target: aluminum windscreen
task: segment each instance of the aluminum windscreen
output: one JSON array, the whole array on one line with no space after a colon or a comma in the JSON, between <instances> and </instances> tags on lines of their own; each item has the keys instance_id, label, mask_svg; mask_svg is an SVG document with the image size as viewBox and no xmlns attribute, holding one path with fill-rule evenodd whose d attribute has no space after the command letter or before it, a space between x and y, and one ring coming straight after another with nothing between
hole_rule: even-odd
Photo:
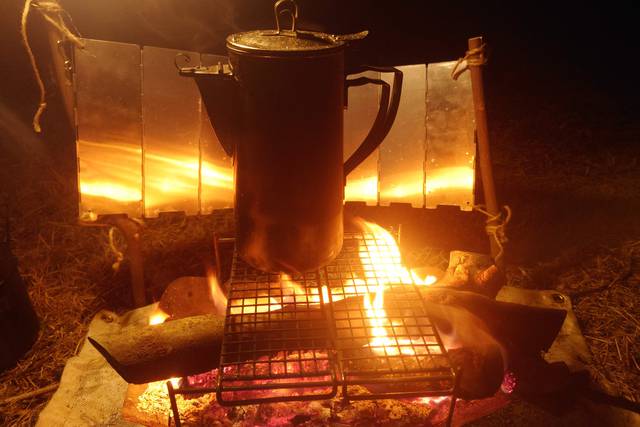
<instances>
[{"instance_id":1,"label":"aluminum windscreen","mask_svg":"<svg viewBox=\"0 0 640 427\"><path fill-rule=\"evenodd\" d=\"M232 159L222 150L202 103L194 80L180 77L173 61L189 58L189 65L212 65L226 59L219 56L104 41L85 39L85 48L74 51L74 83L76 103L78 174L80 197L80 219L94 222L100 215L124 213L131 217L154 217L163 212L179 211L188 214L207 214L214 210L232 207L234 194ZM402 66L404 81L399 110L391 131L380 147L346 178L345 200L384 206L394 203L405 203L417 208L453 205L469 211L473 205L475 156L473 109L469 73L462 74L456 82L449 76L454 62ZM365 137L375 117L379 86L366 85L350 88L344 118L345 159L349 156ZM369 72L368 77L385 79L384 75Z\"/></svg>"}]
</instances>

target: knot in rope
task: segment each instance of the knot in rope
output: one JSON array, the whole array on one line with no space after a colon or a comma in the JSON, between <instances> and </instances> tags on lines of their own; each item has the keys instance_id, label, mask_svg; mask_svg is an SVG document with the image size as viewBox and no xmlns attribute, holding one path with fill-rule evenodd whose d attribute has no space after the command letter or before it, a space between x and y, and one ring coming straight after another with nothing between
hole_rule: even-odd
<instances>
[{"instance_id":1,"label":"knot in rope","mask_svg":"<svg viewBox=\"0 0 640 427\"><path fill-rule=\"evenodd\" d=\"M494 257L494 261L498 262L504 254L504 246L508 241L506 234L506 227L511 219L512 213L511 208L507 205L505 205L501 208L504 212L504 218L502 211L494 215L479 206L474 206L474 210L475 210L483 214L487 217L485 224L485 230L488 236L494 240L499 250L498 254Z\"/></svg>"},{"instance_id":2,"label":"knot in rope","mask_svg":"<svg viewBox=\"0 0 640 427\"><path fill-rule=\"evenodd\" d=\"M455 80L457 80L459 76L471 66L480 66L486 64L488 59L486 52L487 45L484 42L482 45L476 48L470 49L466 51L465 56L458 59L451 72L451 77Z\"/></svg>"},{"instance_id":3,"label":"knot in rope","mask_svg":"<svg viewBox=\"0 0 640 427\"><path fill-rule=\"evenodd\" d=\"M111 227L108 234L109 240L109 246L112 252L116 258L116 261L112 265L113 271L118 272L121 264L124 259L124 255L122 251L117 247L115 240L115 233L116 229L115 227Z\"/></svg>"},{"instance_id":4,"label":"knot in rope","mask_svg":"<svg viewBox=\"0 0 640 427\"><path fill-rule=\"evenodd\" d=\"M35 3L33 3L33 7L41 10L47 12L55 13L59 13L63 11L62 7L61 7L57 1L39 1Z\"/></svg>"}]
</instances>

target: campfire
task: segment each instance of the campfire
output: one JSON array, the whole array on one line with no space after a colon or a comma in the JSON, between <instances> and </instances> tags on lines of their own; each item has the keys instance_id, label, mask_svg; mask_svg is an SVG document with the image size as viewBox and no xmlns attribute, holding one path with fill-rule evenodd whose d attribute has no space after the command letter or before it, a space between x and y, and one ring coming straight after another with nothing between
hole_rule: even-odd
<instances>
[{"instance_id":1,"label":"campfire","mask_svg":"<svg viewBox=\"0 0 640 427\"><path fill-rule=\"evenodd\" d=\"M374 223L357 219L354 232L347 232L341 254L330 264L314 272L295 275L262 272L251 267L235 255L229 282L220 287L215 275L170 286L144 326L133 326L111 336L91 336L89 340L130 385L124 412L132 421L163 424L168 416L177 423L229 418L250 425L269 413L272 424L299 416L322 423L335 416L344 422L371 417L371 404L358 401L375 401L376 415L392 421L401 412L403 425L451 420L457 399L489 398L495 408L505 404L500 387L509 392L514 389L514 369L544 365L539 354L551 345L564 320L565 311L522 306L493 300L505 280L488 256L453 251L447 271L426 275L406 266L393 233ZM468 405L462 401L459 411L464 415Z\"/></svg>"}]
</instances>

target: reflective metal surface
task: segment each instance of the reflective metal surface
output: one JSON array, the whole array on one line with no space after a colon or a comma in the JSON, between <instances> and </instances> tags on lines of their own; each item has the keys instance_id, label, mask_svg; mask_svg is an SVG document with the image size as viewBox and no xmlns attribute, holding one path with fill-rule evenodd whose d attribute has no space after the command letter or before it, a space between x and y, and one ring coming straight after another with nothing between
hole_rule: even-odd
<instances>
[{"instance_id":1,"label":"reflective metal surface","mask_svg":"<svg viewBox=\"0 0 640 427\"><path fill-rule=\"evenodd\" d=\"M208 214L217 209L232 208L234 195L234 182L233 159L225 153L213 128L204 106L201 103L201 122L200 145L201 161L200 186L200 205L202 214ZM227 63L227 56L204 54L200 56L202 65L209 66L220 62Z\"/></svg>"},{"instance_id":2,"label":"reflective metal surface","mask_svg":"<svg viewBox=\"0 0 640 427\"><path fill-rule=\"evenodd\" d=\"M380 148L379 168L380 174L380 205L386 206L393 202L400 203L410 203L413 207L422 208L424 204L423 188L424 183L425 121L426 110L425 101L427 78L427 68L425 64L398 67L404 74L403 89L399 109L393 127ZM387 80L388 76L384 75L383 79Z\"/></svg>"},{"instance_id":3,"label":"reflective metal surface","mask_svg":"<svg viewBox=\"0 0 640 427\"><path fill-rule=\"evenodd\" d=\"M427 89L426 112L427 135L426 140L426 160L425 199L427 208L434 208L440 205L458 205L463 210L471 210L473 205L475 155L474 126L474 115L470 74L465 72L456 80L451 79L451 71L455 62L427 64Z\"/></svg>"},{"instance_id":4,"label":"reflective metal surface","mask_svg":"<svg viewBox=\"0 0 640 427\"><path fill-rule=\"evenodd\" d=\"M216 63L224 57L183 52L175 50L118 43L85 39L85 50L76 50L74 59L77 120L78 172L80 196L80 219L86 221L95 221L99 215L124 213L131 217L156 217L160 212L179 211L188 214L209 213L214 210L232 207L234 186L232 160L221 147L201 103L199 92L193 80L180 77L175 67L176 55L181 54L180 61L185 61L187 56L191 64Z\"/></svg>"},{"instance_id":5,"label":"reflective metal surface","mask_svg":"<svg viewBox=\"0 0 640 427\"><path fill-rule=\"evenodd\" d=\"M201 122L200 113L200 96L195 83L190 79L181 78L176 71L174 63L177 52L171 49L144 47L142 51L143 81L142 115L143 119L144 175L144 196L145 217L156 217L160 212L179 211L195 215L199 210L198 196L199 184L199 138ZM199 63L199 54L182 52L193 63Z\"/></svg>"},{"instance_id":6,"label":"reflective metal surface","mask_svg":"<svg viewBox=\"0 0 640 427\"><path fill-rule=\"evenodd\" d=\"M220 144L192 80L178 76L174 64L175 57L181 51L148 47L141 48L136 45L85 39L86 49L75 52L74 73L77 112L80 213L81 220L94 221L98 215L124 213L132 217L155 216L164 211L183 211L188 214L204 213L233 206L234 190L233 161ZM362 201L370 205L387 205L394 202L409 203L414 207L434 208L439 205L457 205L468 211L473 204L475 153L473 109L469 74L464 72L456 82L449 75L454 62L399 67L405 75L399 111L389 134L379 148L347 176L344 201ZM348 106L344 111L344 160L349 157L371 128L378 108L381 88L373 84L348 88ZM228 61L224 56L188 53L192 65L210 65ZM385 73L368 71L360 76L386 79Z\"/></svg>"},{"instance_id":7,"label":"reflective metal surface","mask_svg":"<svg viewBox=\"0 0 640 427\"><path fill-rule=\"evenodd\" d=\"M380 87L372 85L366 85L348 88L348 104L344 112L344 154L343 159L347 160L365 138L376 118ZM379 149L376 149L367 159L347 175L345 191L345 201L363 201L372 206L378 205L378 165ZM355 77L368 77L374 79L379 79L381 73L368 71L354 76ZM382 144L386 144L386 139Z\"/></svg>"},{"instance_id":8,"label":"reflective metal surface","mask_svg":"<svg viewBox=\"0 0 640 427\"><path fill-rule=\"evenodd\" d=\"M100 214L125 213L132 217L142 217L142 148L140 51L139 46L85 39L85 49L75 51L75 72L78 174L80 196L80 219L92 221Z\"/></svg>"}]
</instances>

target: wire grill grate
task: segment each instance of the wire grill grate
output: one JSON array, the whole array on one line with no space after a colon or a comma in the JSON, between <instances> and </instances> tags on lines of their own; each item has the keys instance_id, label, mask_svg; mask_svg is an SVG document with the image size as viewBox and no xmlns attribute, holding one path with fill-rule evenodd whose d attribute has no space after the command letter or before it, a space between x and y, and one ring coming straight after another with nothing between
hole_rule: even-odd
<instances>
[{"instance_id":1,"label":"wire grill grate","mask_svg":"<svg viewBox=\"0 0 640 427\"><path fill-rule=\"evenodd\" d=\"M234 255L230 285L219 376L218 398L223 403L230 404L258 400L297 400L305 398L322 398L334 395L336 391L334 365L331 356L332 343L327 320L327 310L320 302L320 289L318 272L309 273L293 278L284 275L260 272L250 267ZM255 391L266 389L273 390L266 396Z\"/></svg>"},{"instance_id":2,"label":"wire grill grate","mask_svg":"<svg viewBox=\"0 0 640 427\"><path fill-rule=\"evenodd\" d=\"M250 267L234 254L217 391L219 402L230 405L272 401L320 399L335 396L338 386L342 386L345 397L352 399L453 394L455 375L441 341L426 312L415 281L401 263L400 254L394 242L364 233L346 233L342 251L332 263L314 272L292 277L286 275L260 272ZM371 394L352 393L351 386L365 385Z\"/></svg>"}]
</instances>

